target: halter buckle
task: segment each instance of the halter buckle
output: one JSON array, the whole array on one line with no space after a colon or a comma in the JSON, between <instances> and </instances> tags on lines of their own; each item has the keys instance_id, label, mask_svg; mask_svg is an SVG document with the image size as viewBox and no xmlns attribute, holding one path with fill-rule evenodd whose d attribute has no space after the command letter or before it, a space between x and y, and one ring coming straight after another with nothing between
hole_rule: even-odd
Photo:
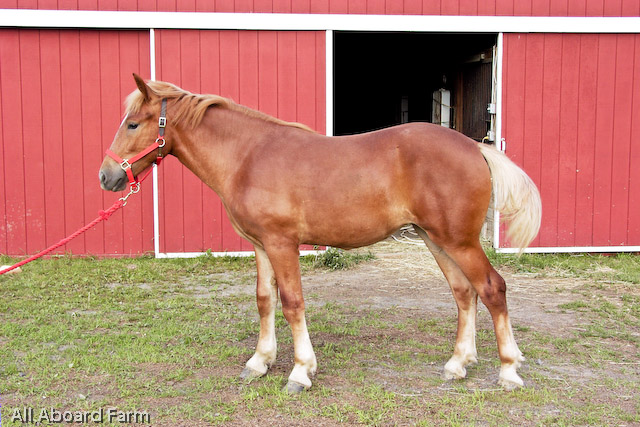
<instances>
[{"instance_id":1,"label":"halter buckle","mask_svg":"<svg viewBox=\"0 0 640 427\"><path fill-rule=\"evenodd\" d=\"M127 159L123 159L123 160L120 164L121 168L125 171L128 169L132 167L132 166L128 161Z\"/></svg>"},{"instance_id":2,"label":"halter buckle","mask_svg":"<svg viewBox=\"0 0 640 427\"><path fill-rule=\"evenodd\" d=\"M165 128L166 126L166 117L159 117L159 121L158 123L160 128Z\"/></svg>"}]
</instances>

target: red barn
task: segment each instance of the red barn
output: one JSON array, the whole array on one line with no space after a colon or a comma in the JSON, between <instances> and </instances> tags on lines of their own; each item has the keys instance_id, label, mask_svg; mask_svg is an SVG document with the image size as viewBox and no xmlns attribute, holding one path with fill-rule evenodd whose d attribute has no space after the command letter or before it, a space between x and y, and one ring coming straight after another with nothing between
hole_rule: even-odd
<instances>
[{"instance_id":1,"label":"red barn","mask_svg":"<svg viewBox=\"0 0 640 427\"><path fill-rule=\"evenodd\" d=\"M0 0L0 254L28 255L58 241L95 217L98 210L110 205L117 197L98 188L97 170L121 120L124 97L135 88L130 73L173 82L193 92L216 93L286 120L298 121L327 134L353 133L413 120L437 121L479 140L485 137L507 147L505 152L531 176L542 191L543 225L531 251L640 251L640 0L285 0L37 0ZM153 251L160 256L215 252L251 251L251 246L234 233L216 195L172 158L160 167L153 186L149 181L122 211L68 245L65 250L76 254L127 255ZM508 243L496 231L493 244L508 250Z\"/></svg>"}]
</instances>

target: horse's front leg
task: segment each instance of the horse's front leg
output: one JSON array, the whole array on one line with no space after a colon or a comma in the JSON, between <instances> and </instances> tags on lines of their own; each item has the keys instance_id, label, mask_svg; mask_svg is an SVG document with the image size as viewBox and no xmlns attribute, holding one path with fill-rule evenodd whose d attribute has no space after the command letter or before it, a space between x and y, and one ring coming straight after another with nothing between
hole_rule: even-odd
<instances>
[{"instance_id":1,"label":"horse's front leg","mask_svg":"<svg viewBox=\"0 0 640 427\"><path fill-rule=\"evenodd\" d=\"M276 358L277 348L275 329L275 310L278 298L278 292L274 272L268 257L263 249L255 247L257 270L257 287L256 291L257 299L257 305L260 317L260 332L255 354L248 360L244 369L241 374L242 379L249 380L263 376L267 371Z\"/></svg>"},{"instance_id":2,"label":"horse's front leg","mask_svg":"<svg viewBox=\"0 0 640 427\"><path fill-rule=\"evenodd\" d=\"M287 391L291 393L297 393L310 388L312 384L310 378L315 374L317 366L316 357L308 333L305 316L305 308L301 284L298 243L294 242L279 240L264 245L274 270L282 306L283 314L292 329L294 349L294 367L288 379Z\"/></svg>"}]
</instances>

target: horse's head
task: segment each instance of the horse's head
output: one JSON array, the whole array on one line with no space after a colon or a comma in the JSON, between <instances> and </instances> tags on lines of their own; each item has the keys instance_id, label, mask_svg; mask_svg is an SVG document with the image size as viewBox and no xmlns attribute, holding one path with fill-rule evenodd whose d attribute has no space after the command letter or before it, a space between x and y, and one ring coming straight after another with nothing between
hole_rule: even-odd
<instances>
[{"instance_id":1,"label":"horse's head","mask_svg":"<svg viewBox=\"0 0 640 427\"><path fill-rule=\"evenodd\" d=\"M150 166L160 155L169 152L168 147L164 147L164 140L160 135L164 135L164 129L159 132L160 127L159 120L161 113L163 102L139 76L134 73L134 78L138 88L127 98L127 113L118 130L99 171L99 177L101 189L111 191L122 191L142 172Z\"/></svg>"}]
</instances>

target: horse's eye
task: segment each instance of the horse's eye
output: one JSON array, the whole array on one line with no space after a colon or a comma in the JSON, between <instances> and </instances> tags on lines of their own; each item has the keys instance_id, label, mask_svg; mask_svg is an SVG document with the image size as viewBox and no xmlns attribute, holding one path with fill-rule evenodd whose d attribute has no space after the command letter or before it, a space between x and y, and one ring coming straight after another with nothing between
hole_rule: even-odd
<instances>
[{"instance_id":1,"label":"horse's eye","mask_svg":"<svg viewBox=\"0 0 640 427\"><path fill-rule=\"evenodd\" d=\"M134 130L137 129L138 125L137 123L129 123L128 125L128 129L130 130Z\"/></svg>"}]
</instances>

